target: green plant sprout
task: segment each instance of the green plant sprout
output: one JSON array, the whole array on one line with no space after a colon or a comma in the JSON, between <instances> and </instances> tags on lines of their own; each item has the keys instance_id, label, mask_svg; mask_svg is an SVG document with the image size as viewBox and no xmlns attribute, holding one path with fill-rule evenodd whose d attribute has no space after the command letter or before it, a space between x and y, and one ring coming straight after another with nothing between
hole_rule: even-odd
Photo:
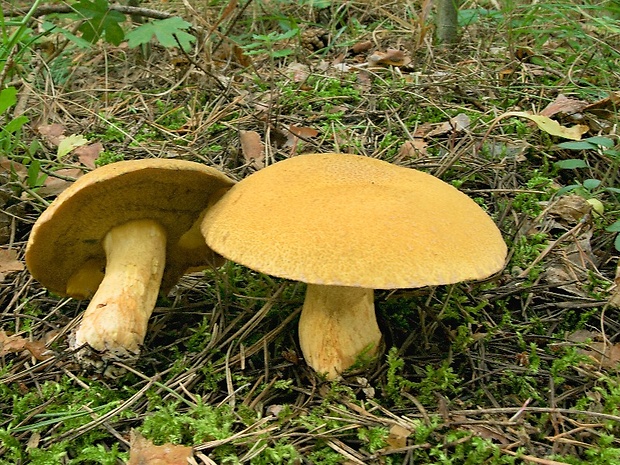
<instances>
[{"instance_id":1,"label":"green plant sprout","mask_svg":"<svg viewBox=\"0 0 620 465\"><path fill-rule=\"evenodd\" d=\"M252 36L253 42L242 47L247 55L267 54L270 58L278 58L287 56L293 53L293 49L289 47L278 49L277 45L294 37L299 34L299 28L293 28L285 32L281 32L273 31L268 34L255 34Z\"/></svg>"},{"instance_id":2,"label":"green plant sprout","mask_svg":"<svg viewBox=\"0 0 620 465\"><path fill-rule=\"evenodd\" d=\"M608 158L611 162L611 171L614 172L620 165L620 151L615 146L615 141L607 137L597 136L579 141L571 141L558 144L558 147L570 150L579 150L585 152L584 158L575 158L558 161L553 164L560 169L570 169L589 168L588 157L588 153L595 152L602 157ZM563 187L556 192L556 195L562 195L571 192L581 196L588 200L593 206L594 211L599 214L603 214L605 207L598 198L603 193L611 194L614 197L620 195L620 188L604 185L603 180L588 178L582 181L576 181L572 184ZM620 220L618 220L606 227L606 231L616 233L620 232ZM615 249L620 251L620 234L615 237L614 245Z\"/></svg>"}]
</instances>

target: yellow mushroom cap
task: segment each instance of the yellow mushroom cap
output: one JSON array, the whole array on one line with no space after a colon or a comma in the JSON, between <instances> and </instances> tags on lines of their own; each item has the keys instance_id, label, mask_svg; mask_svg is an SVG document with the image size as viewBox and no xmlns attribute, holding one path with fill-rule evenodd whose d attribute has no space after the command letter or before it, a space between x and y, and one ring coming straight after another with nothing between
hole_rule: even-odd
<instances>
[{"instance_id":1,"label":"yellow mushroom cap","mask_svg":"<svg viewBox=\"0 0 620 465\"><path fill-rule=\"evenodd\" d=\"M450 185L428 174L368 157L343 154L308 154L294 157L274 164L249 176L232 187L205 215L201 229L208 245L226 258L263 273L314 284L390 289L444 284L487 277L503 267L507 249L500 232L490 217L470 198Z\"/></svg>"},{"instance_id":2,"label":"yellow mushroom cap","mask_svg":"<svg viewBox=\"0 0 620 465\"><path fill-rule=\"evenodd\" d=\"M67 296L67 283L72 276L82 271L96 269L96 262L104 269L106 260L102 242L107 232L114 227L132 220L153 219L164 227L167 237L166 264L162 285L164 289L171 287L188 268L212 264L217 256L205 245L189 250L179 245L179 240L195 223L215 192L233 185L234 181L218 170L198 163L181 160L157 159L145 159L119 162L103 166L83 176L59 195L37 220L31 232L26 251L26 264L33 277L53 292ZM84 297L81 290L76 289L76 297Z\"/></svg>"}]
</instances>

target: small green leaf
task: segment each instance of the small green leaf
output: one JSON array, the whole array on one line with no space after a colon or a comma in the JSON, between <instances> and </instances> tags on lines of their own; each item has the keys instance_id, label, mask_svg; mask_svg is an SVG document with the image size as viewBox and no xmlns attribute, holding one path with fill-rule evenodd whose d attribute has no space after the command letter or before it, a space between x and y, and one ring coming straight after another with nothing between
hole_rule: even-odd
<instances>
[{"instance_id":1,"label":"small green leaf","mask_svg":"<svg viewBox=\"0 0 620 465\"><path fill-rule=\"evenodd\" d=\"M616 221L604 229L607 231L610 232L620 232L620 220L618 220Z\"/></svg>"},{"instance_id":2,"label":"small green leaf","mask_svg":"<svg viewBox=\"0 0 620 465\"><path fill-rule=\"evenodd\" d=\"M599 147L612 148L615 144L613 140L606 137L598 136L594 136L589 138L578 141L573 141L565 142L557 144L558 147L571 150L591 150L598 149Z\"/></svg>"},{"instance_id":3,"label":"small green leaf","mask_svg":"<svg viewBox=\"0 0 620 465\"><path fill-rule=\"evenodd\" d=\"M579 188L580 186L575 184L573 185L571 185L565 186L559 189L556 193L557 196L560 196L573 191Z\"/></svg>"},{"instance_id":4,"label":"small green leaf","mask_svg":"<svg viewBox=\"0 0 620 465\"><path fill-rule=\"evenodd\" d=\"M191 24L178 17L174 17L143 24L128 33L127 38L129 47L133 48L143 44L149 43L154 36L165 48L173 48L178 47L179 42L183 49L189 49L196 38L191 34L184 31L190 28Z\"/></svg>"},{"instance_id":5,"label":"small green leaf","mask_svg":"<svg viewBox=\"0 0 620 465\"><path fill-rule=\"evenodd\" d=\"M620 234L618 235L617 235L615 240L614 242L614 246L617 251L620 251Z\"/></svg>"},{"instance_id":6,"label":"small green leaf","mask_svg":"<svg viewBox=\"0 0 620 465\"><path fill-rule=\"evenodd\" d=\"M23 125L27 123L30 119L27 117L22 115L15 118L8 122L2 129L6 132L11 134L16 132L23 127Z\"/></svg>"},{"instance_id":7,"label":"small green leaf","mask_svg":"<svg viewBox=\"0 0 620 465\"><path fill-rule=\"evenodd\" d=\"M108 0L81 0L72 6L81 16L87 20L78 29L82 34L82 38L88 42L93 43L102 38L114 45L119 45L125 37L124 32L119 24L125 21L125 15L117 11L110 10Z\"/></svg>"},{"instance_id":8,"label":"small green leaf","mask_svg":"<svg viewBox=\"0 0 620 465\"><path fill-rule=\"evenodd\" d=\"M78 147L82 146L88 143L88 141L84 136L78 135L73 134L68 136L61 140L58 146L57 151L57 156L59 160L63 158L73 150Z\"/></svg>"},{"instance_id":9,"label":"small green leaf","mask_svg":"<svg viewBox=\"0 0 620 465\"><path fill-rule=\"evenodd\" d=\"M39 160L32 160L28 166L27 173L27 177L26 181L28 186L32 188L36 188L42 186L47 178L47 176L45 173L41 173L40 164Z\"/></svg>"},{"instance_id":10,"label":"small green leaf","mask_svg":"<svg viewBox=\"0 0 620 465\"><path fill-rule=\"evenodd\" d=\"M281 34L277 36L278 40L284 40L292 38L299 34L299 29L297 28L292 28L286 32Z\"/></svg>"},{"instance_id":11,"label":"small green leaf","mask_svg":"<svg viewBox=\"0 0 620 465\"><path fill-rule=\"evenodd\" d=\"M79 48L86 49L90 48L92 44L82 38L77 36L66 29L58 26L45 20L42 24L42 29L47 33L59 33L62 35Z\"/></svg>"},{"instance_id":12,"label":"small green leaf","mask_svg":"<svg viewBox=\"0 0 620 465\"><path fill-rule=\"evenodd\" d=\"M557 144L558 147L570 150L592 150L597 149L597 145L590 142L586 139L587 140L565 142Z\"/></svg>"},{"instance_id":13,"label":"small green leaf","mask_svg":"<svg viewBox=\"0 0 620 465\"><path fill-rule=\"evenodd\" d=\"M620 150L610 149L608 149L604 151L604 155L605 155L613 159L620 159Z\"/></svg>"},{"instance_id":14,"label":"small green leaf","mask_svg":"<svg viewBox=\"0 0 620 465\"><path fill-rule=\"evenodd\" d=\"M293 50L288 48L286 49L276 50L272 52L271 51L271 56L275 58L277 58L287 56L293 53Z\"/></svg>"},{"instance_id":15,"label":"small green leaf","mask_svg":"<svg viewBox=\"0 0 620 465\"><path fill-rule=\"evenodd\" d=\"M613 147L615 144L614 140L611 139L606 137L600 136L594 136L583 140L589 142L598 146L609 148Z\"/></svg>"},{"instance_id":16,"label":"small green leaf","mask_svg":"<svg viewBox=\"0 0 620 465\"><path fill-rule=\"evenodd\" d=\"M0 91L0 115L4 113L9 108L15 104L17 100L16 99L17 89L14 87L8 87Z\"/></svg>"},{"instance_id":17,"label":"small green leaf","mask_svg":"<svg viewBox=\"0 0 620 465\"><path fill-rule=\"evenodd\" d=\"M583 187L589 190L591 190L595 189L600 186L601 182L600 180L594 179L587 179L582 183Z\"/></svg>"},{"instance_id":18,"label":"small green leaf","mask_svg":"<svg viewBox=\"0 0 620 465\"><path fill-rule=\"evenodd\" d=\"M588 166L586 162L586 161L579 159L566 159L568 160L563 160L555 162L554 164L557 168L562 169L571 169L584 168Z\"/></svg>"}]
</instances>

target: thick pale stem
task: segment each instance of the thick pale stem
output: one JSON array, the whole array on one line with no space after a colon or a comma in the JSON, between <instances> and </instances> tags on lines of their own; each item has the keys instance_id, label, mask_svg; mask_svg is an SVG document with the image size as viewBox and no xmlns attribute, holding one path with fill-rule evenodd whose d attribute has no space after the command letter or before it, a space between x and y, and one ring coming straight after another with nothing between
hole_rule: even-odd
<instances>
[{"instance_id":1,"label":"thick pale stem","mask_svg":"<svg viewBox=\"0 0 620 465\"><path fill-rule=\"evenodd\" d=\"M165 230L158 223L151 220L135 220L116 227L109 231L104 239L103 244L106 255L106 266L105 275L83 316L82 322L76 332L75 346L79 347L85 344L98 351L106 351L122 357L132 356L138 354L145 337L148 321L156 303L165 264L166 238Z\"/></svg>"},{"instance_id":2,"label":"thick pale stem","mask_svg":"<svg viewBox=\"0 0 620 465\"><path fill-rule=\"evenodd\" d=\"M352 366L360 355L373 356L376 352L382 338L376 319L374 305L374 293L372 289L336 286L313 285L309 283L299 323L300 345L306 362L318 373L324 373L330 379L336 379L340 373Z\"/></svg>"}]
</instances>

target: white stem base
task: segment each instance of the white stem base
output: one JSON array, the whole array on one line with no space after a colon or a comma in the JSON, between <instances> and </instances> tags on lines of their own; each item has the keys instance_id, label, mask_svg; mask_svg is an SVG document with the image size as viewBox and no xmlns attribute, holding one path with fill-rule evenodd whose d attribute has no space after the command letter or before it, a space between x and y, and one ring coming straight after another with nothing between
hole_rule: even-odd
<instances>
[{"instance_id":1,"label":"white stem base","mask_svg":"<svg viewBox=\"0 0 620 465\"><path fill-rule=\"evenodd\" d=\"M145 338L148 321L154 308L158 295L165 264L166 236L165 230L158 223L151 220L135 220L116 227L109 231L105 237L103 243L107 261L105 275L90 303L76 332L74 346L78 348L85 344L98 351L106 351L122 357L137 355Z\"/></svg>"},{"instance_id":2,"label":"white stem base","mask_svg":"<svg viewBox=\"0 0 620 465\"><path fill-rule=\"evenodd\" d=\"M299 332L300 344L305 360L315 371L326 375L328 379L335 379L345 370L353 365L361 354L371 356L377 352L381 339L381 333L376 320L374 305L374 293L372 289L336 286L329 286L308 284L299 324Z\"/></svg>"}]
</instances>

